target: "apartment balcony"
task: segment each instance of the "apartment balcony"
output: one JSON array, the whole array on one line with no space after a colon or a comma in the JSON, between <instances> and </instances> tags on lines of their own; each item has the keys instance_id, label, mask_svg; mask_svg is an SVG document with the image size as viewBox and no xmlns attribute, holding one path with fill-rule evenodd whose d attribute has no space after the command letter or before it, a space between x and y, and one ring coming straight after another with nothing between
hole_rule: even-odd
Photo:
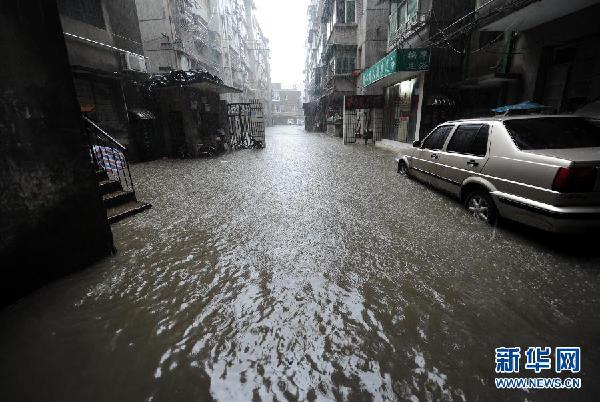
<instances>
[{"instance_id":1,"label":"apartment balcony","mask_svg":"<svg viewBox=\"0 0 600 402\"><path fill-rule=\"evenodd\" d=\"M426 26L429 22L431 18L431 13L417 13L411 17L404 23L400 24L395 31L389 31L388 40L388 49L400 48L402 44Z\"/></svg>"},{"instance_id":2,"label":"apartment balcony","mask_svg":"<svg viewBox=\"0 0 600 402\"><path fill-rule=\"evenodd\" d=\"M344 24L346 23L337 23L333 25L328 37L327 42L328 45L357 45L357 23Z\"/></svg>"},{"instance_id":3,"label":"apartment balcony","mask_svg":"<svg viewBox=\"0 0 600 402\"><path fill-rule=\"evenodd\" d=\"M484 24L481 29L487 31L525 31L589 7L598 4L597 0L498 0L478 9L479 18L483 17ZM478 5L484 5L487 3L483 0L478 0Z\"/></svg>"}]
</instances>

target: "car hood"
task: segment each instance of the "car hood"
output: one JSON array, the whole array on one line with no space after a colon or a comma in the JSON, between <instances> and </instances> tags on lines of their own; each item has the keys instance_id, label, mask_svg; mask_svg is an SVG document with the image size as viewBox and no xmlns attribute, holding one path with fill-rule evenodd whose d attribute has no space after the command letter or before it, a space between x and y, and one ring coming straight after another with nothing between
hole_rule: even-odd
<instances>
[{"instance_id":1,"label":"car hood","mask_svg":"<svg viewBox=\"0 0 600 402\"><path fill-rule=\"evenodd\" d=\"M531 150L525 152L532 154L548 156L562 159L577 162L600 162L600 147L593 147L591 148L580 148L558 149L553 149Z\"/></svg>"}]
</instances>

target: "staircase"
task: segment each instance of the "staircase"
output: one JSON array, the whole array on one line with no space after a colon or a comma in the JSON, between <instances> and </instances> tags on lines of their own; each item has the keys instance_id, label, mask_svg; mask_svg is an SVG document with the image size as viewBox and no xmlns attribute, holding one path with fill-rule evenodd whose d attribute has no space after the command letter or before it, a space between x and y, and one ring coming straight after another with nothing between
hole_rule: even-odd
<instances>
[{"instance_id":1,"label":"staircase","mask_svg":"<svg viewBox=\"0 0 600 402\"><path fill-rule=\"evenodd\" d=\"M93 165L96 171L96 177L106 210L109 223L115 223L148 209L152 208L150 204L138 201L136 195L128 163L125 157L126 148L86 116L83 116L89 144L90 153Z\"/></svg>"},{"instance_id":2,"label":"staircase","mask_svg":"<svg viewBox=\"0 0 600 402\"><path fill-rule=\"evenodd\" d=\"M111 179L105 170L101 169L96 171L96 176L106 210L109 223L115 223L141 212L152 207L150 204L137 201L135 192L124 190L120 182L116 180Z\"/></svg>"}]
</instances>

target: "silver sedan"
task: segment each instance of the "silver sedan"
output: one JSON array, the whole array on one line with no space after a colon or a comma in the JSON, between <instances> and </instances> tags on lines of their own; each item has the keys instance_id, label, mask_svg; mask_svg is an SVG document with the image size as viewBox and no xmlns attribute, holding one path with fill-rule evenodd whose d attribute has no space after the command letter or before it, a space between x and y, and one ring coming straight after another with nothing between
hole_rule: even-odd
<instances>
[{"instance_id":1,"label":"silver sedan","mask_svg":"<svg viewBox=\"0 0 600 402\"><path fill-rule=\"evenodd\" d=\"M513 116L455 121L445 123L437 127L422 141L416 141L411 149L397 157L399 173L419 179L458 197L475 217L493 224L501 217L521 222L547 231L564 232L576 232L600 228L600 129L582 118L573 116L538 115L534 116Z\"/></svg>"}]
</instances>

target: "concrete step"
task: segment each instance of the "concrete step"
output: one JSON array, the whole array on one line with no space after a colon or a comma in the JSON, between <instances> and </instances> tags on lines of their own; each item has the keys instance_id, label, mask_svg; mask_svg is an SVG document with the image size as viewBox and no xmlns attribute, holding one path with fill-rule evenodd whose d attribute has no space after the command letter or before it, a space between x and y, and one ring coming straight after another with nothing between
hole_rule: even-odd
<instances>
[{"instance_id":1,"label":"concrete step","mask_svg":"<svg viewBox=\"0 0 600 402\"><path fill-rule=\"evenodd\" d=\"M112 224L118 222L122 220L151 208L151 204L146 203L142 203L135 201L132 201L107 209L107 215L109 223Z\"/></svg>"},{"instance_id":2,"label":"concrete step","mask_svg":"<svg viewBox=\"0 0 600 402\"><path fill-rule=\"evenodd\" d=\"M102 169L98 170L96 170L96 179L99 181L103 181L110 180L106 171Z\"/></svg>"},{"instance_id":3,"label":"concrete step","mask_svg":"<svg viewBox=\"0 0 600 402\"><path fill-rule=\"evenodd\" d=\"M115 180L103 180L98 183L100 188L101 194L104 195L115 192L119 191L123 191L123 187L122 187L121 183Z\"/></svg>"},{"instance_id":4,"label":"concrete step","mask_svg":"<svg viewBox=\"0 0 600 402\"><path fill-rule=\"evenodd\" d=\"M131 202L137 201L133 192L129 191L124 191L121 190L102 195L103 201L106 208L111 208Z\"/></svg>"}]
</instances>

